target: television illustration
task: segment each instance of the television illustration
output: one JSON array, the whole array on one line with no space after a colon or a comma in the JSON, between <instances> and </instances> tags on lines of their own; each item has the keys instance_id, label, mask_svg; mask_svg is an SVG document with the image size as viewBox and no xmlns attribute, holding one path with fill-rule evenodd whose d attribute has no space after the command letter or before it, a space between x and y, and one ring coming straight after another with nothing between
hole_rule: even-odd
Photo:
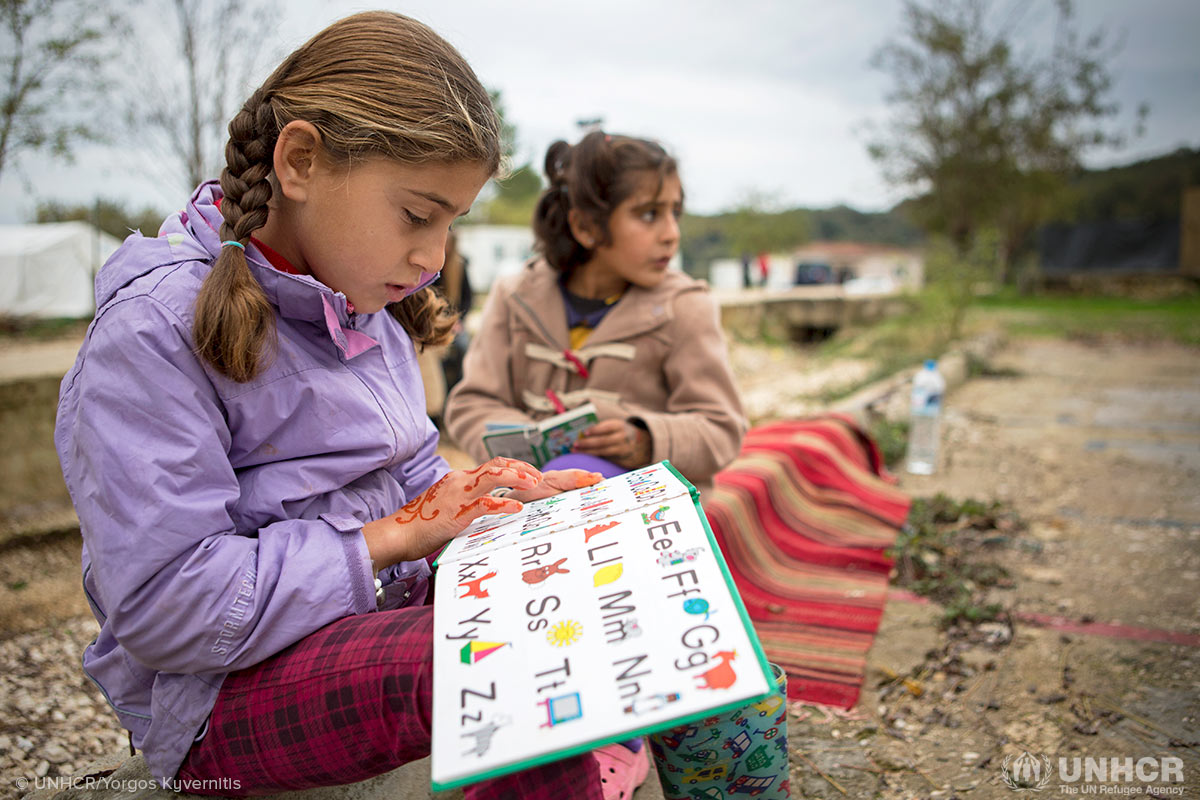
<instances>
[{"instance_id":1,"label":"television illustration","mask_svg":"<svg viewBox=\"0 0 1200 800\"><path fill-rule=\"evenodd\" d=\"M583 716L579 691L546 699L537 704L545 706L547 711L547 722L538 727L551 727L561 723L577 719Z\"/></svg>"}]
</instances>

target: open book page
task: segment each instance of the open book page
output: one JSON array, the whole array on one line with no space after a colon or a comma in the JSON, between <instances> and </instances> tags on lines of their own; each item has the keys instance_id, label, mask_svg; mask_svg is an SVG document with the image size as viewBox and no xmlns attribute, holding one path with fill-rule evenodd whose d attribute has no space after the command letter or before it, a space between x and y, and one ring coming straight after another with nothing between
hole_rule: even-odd
<instances>
[{"instance_id":1,"label":"open book page","mask_svg":"<svg viewBox=\"0 0 1200 800\"><path fill-rule=\"evenodd\" d=\"M477 519L450 542L436 561L438 566L450 561L472 557L514 544L521 544L569 527L598 524L618 514L680 497L690 505L694 488L663 461L653 465L603 481L591 487L564 493L526 504L521 513L509 515L490 515Z\"/></svg>"},{"instance_id":2,"label":"open book page","mask_svg":"<svg viewBox=\"0 0 1200 800\"><path fill-rule=\"evenodd\" d=\"M589 402L563 413L538 422L538 430L541 436L541 444L545 457L544 463L557 456L569 453L582 432L598 422L597 410Z\"/></svg>"},{"instance_id":3,"label":"open book page","mask_svg":"<svg viewBox=\"0 0 1200 800\"><path fill-rule=\"evenodd\" d=\"M490 456L502 456L519 459L540 467L553 458L570 452L581 432L598 421L597 411L592 403L586 403L578 407L529 425L489 424L482 440Z\"/></svg>"},{"instance_id":4,"label":"open book page","mask_svg":"<svg viewBox=\"0 0 1200 800\"><path fill-rule=\"evenodd\" d=\"M496 430L490 430L484 434L483 441L489 456L514 458L538 466L540 457L535 448L539 435L533 426L509 426Z\"/></svg>"},{"instance_id":5,"label":"open book page","mask_svg":"<svg viewBox=\"0 0 1200 800\"><path fill-rule=\"evenodd\" d=\"M665 462L529 505L520 514L477 521L439 560L435 603L432 780L439 790L532 766L755 701L771 691L767 663L690 486Z\"/></svg>"}]
</instances>

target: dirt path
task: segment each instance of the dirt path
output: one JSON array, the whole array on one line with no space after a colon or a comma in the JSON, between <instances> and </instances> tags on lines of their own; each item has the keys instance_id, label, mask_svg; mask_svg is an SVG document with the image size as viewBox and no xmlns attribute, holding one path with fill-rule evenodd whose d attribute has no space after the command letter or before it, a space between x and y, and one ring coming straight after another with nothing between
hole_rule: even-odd
<instances>
[{"instance_id":1,"label":"dirt path","mask_svg":"<svg viewBox=\"0 0 1200 800\"><path fill-rule=\"evenodd\" d=\"M61 377L72 367L84 337L80 335L44 341L31 342L11 339L0 339L0 380L19 378L25 379L52 376Z\"/></svg>"},{"instance_id":2,"label":"dirt path","mask_svg":"<svg viewBox=\"0 0 1200 800\"><path fill-rule=\"evenodd\" d=\"M1005 501L1025 524L989 543L986 556L1010 570L1012 588L993 589L988 600L1003 604L1014 623L943 632L937 625L943 609L900 593L891 600L869 661L869 673L859 705L845 716L794 706L788 723L795 798L1012 798L1019 794L1005 785L1003 767L1024 753L1051 761L1055 773L1038 796L1054 794L1127 794L1200 798L1200 353L1178 347L1041 341L1012 342L991 361L996 377L975 378L948 397L942 471L931 477L900 476L903 487L920 498L944 492L959 500ZM81 715L90 729L107 730L104 704L77 673L75 657L92 632L78 588L77 545L60 541L37 551L0 554L0 672L0 775L30 775L53 745L62 743L78 755L112 752L116 741L105 732L74 736ZM1185 781L1062 781L1057 773L1058 758L1179 759ZM46 765L55 774L71 764Z\"/></svg>"},{"instance_id":3,"label":"dirt path","mask_svg":"<svg viewBox=\"0 0 1200 800\"><path fill-rule=\"evenodd\" d=\"M949 396L942 470L933 477L901 476L901 484L916 497L943 492L956 499L1002 500L1029 526L996 538L989 557L1011 571L1013 587L990 592L1014 619L1013 627L992 623L967 634L937 632L941 608L893 598L869 660L870 674L862 699L849 719L831 719L809 708L792 717L790 742L804 797L1014 797L1002 769L1026 752L1053 765L1043 790L1056 794L1132 794L1167 797L1200 797L1200 397L1200 354L1183 348L1031 341L1011 343L990 365L1009 376L974 379ZM1070 770L1076 759L1180 759L1185 782L1131 779L1066 782L1057 770L1060 757ZM1034 625L1027 620L1058 623L1057 628Z\"/></svg>"}]
</instances>

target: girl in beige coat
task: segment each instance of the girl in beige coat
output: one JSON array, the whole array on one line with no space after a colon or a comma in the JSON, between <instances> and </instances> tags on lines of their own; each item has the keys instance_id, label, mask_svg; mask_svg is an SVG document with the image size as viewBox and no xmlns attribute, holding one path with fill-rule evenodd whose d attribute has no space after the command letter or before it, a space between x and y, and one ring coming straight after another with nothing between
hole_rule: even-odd
<instances>
[{"instance_id":1,"label":"girl in beige coat","mask_svg":"<svg viewBox=\"0 0 1200 800\"><path fill-rule=\"evenodd\" d=\"M715 305L705 284L667 266L678 250L683 194L675 161L655 142L593 131L574 147L558 141L548 151L545 168L550 183L535 211L534 230L541 257L491 287L480 327L464 360L464 375L447 402L446 425L451 436L478 461L488 458L482 439L488 423L533 422L591 400L601 421L584 431L573 452L545 466L552 469L562 460L610 475L667 459L704 493L711 485L712 476L736 457L746 427Z\"/></svg>"}]
</instances>

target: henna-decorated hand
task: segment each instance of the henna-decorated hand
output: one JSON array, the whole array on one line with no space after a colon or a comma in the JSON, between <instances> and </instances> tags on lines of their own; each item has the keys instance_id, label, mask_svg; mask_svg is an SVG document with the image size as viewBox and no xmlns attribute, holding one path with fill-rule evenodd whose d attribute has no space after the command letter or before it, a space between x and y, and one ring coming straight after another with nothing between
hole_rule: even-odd
<instances>
[{"instance_id":1,"label":"henna-decorated hand","mask_svg":"<svg viewBox=\"0 0 1200 800\"><path fill-rule=\"evenodd\" d=\"M524 506L521 500L514 497L492 497L489 492L500 487L511 487L518 492L533 490L543 482L543 475L531 465L514 459L497 457L473 469L451 471L393 515L364 525L363 532L375 570L403 561L419 559L437 551L474 520L486 514L516 512Z\"/></svg>"},{"instance_id":2,"label":"henna-decorated hand","mask_svg":"<svg viewBox=\"0 0 1200 800\"><path fill-rule=\"evenodd\" d=\"M562 492L591 486L601 481L603 477L600 473L574 469L566 470L552 470L541 473L541 480L537 485L529 489L512 491L505 497L525 502L545 498Z\"/></svg>"}]
</instances>

